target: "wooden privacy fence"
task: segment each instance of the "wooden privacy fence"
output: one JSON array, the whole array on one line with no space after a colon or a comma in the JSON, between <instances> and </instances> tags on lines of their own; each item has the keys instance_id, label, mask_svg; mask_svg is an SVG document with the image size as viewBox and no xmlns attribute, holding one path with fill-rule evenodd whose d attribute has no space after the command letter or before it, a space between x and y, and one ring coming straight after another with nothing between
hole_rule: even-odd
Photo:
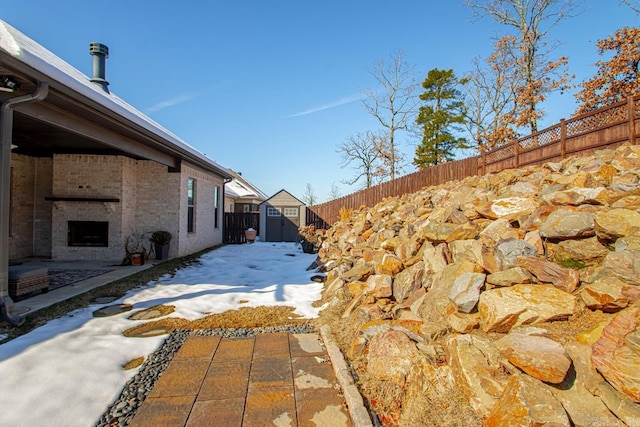
<instances>
[{"instance_id":1,"label":"wooden privacy fence","mask_svg":"<svg viewBox=\"0 0 640 427\"><path fill-rule=\"evenodd\" d=\"M516 168L548 162L558 161L573 155L588 155L599 149L616 146L628 141L632 144L636 144L640 119L640 95L636 95L603 108L566 120L562 119L560 123L525 137L516 140L482 154L479 166L478 174L486 174L512 168Z\"/></svg>"},{"instance_id":2,"label":"wooden privacy fence","mask_svg":"<svg viewBox=\"0 0 640 427\"><path fill-rule=\"evenodd\" d=\"M372 207L384 198L416 192L425 187L439 185L450 181L463 179L470 176L499 172L506 169L557 161L573 155L589 155L598 149L615 147L625 142L636 143L640 130L640 94L603 108L577 116L568 120L562 120L558 124L470 158L445 163L424 169L388 182L327 202L307 208L307 225L312 225L318 228L327 228L339 219L340 208L357 209L362 206Z\"/></svg>"},{"instance_id":3,"label":"wooden privacy fence","mask_svg":"<svg viewBox=\"0 0 640 427\"><path fill-rule=\"evenodd\" d=\"M343 208L355 210L362 206L372 206L385 198L415 192L427 186L438 185L449 181L461 179L477 174L478 166L478 156L465 159L444 163L403 176L394 180L385 182L380 184L322 204L308 207L307 212L307 225L313 225L317 228L327 228L339 219L339 210Z\"/></svg>"},{"instance_id":4,"label":"wooden privacy fence","mask_svg":"<svg viewBox=\"0 0 640 427\"><path fill-rule=\"evenodd\" d=\"M245 231L249 228L252 228L259 232L259 213L255 212L248 212L230 213L228 212L224 214L224 243L233 244L239 244L246 243Z\"/></svg>"}]
</instances>

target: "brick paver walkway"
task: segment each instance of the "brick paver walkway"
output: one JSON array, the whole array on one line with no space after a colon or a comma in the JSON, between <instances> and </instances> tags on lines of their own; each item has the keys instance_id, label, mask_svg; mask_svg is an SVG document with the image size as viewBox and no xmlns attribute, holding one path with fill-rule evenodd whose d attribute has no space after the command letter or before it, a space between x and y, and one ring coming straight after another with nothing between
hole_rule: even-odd
<instances>
[{"instance_id":1,"label":"brick paver walkway","mask_svg":"<svg viewBox=\"0 0 640 427\"><path fill-rule=\"evenodd\" d=\"M317 334L295 334L275 333L257 335L253 338L233 339L214 336L195 336L188 338L164 372L130 424L137 427L206 426L328 426L335 427L352 425L337 383L333 368Z\"/></svg>"}]
</instances>

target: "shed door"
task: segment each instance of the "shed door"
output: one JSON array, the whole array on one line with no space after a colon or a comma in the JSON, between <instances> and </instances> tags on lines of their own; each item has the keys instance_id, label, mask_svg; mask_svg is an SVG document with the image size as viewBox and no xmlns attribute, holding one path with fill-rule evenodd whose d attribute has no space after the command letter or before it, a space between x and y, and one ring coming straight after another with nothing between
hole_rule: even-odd
<instances>
[{"instance_id":1,"label":"shed door","mask_svg":"<svg viewBox=\"0 0 640 427\"><path fill-rule=\"evenodd\" d=\"M267 208L266 233L266 241L277 242L277 241L294 242L298 241L299 215L299 207L282 207L284 206L274 207L271 206Z\"/></svg>"}]
</instances>

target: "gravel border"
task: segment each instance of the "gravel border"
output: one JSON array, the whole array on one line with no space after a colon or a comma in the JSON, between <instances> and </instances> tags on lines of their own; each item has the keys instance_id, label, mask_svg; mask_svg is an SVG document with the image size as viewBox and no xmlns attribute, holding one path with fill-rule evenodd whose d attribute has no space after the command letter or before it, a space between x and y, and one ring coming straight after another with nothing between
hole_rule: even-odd
<instances>
[{"instance_id":1,"label":"gravel border","mask_svg":"<svg viewBox=\"0 0 640 427\"><path fill-rule=\"evenodd\" d=\"M97 422L96 427L128 426L145 399L152 390L159 378L189 336L221 336L225 338L243 338L252 337L258 334L284 332L293 334L310 333L318 333L312 324L297 325L254 328L221 328L205 330L194 330L182 329L172 332L159 349L148 356L138 372L125 385L120 395L107 409Z\"/></svg>"}]
</instances>

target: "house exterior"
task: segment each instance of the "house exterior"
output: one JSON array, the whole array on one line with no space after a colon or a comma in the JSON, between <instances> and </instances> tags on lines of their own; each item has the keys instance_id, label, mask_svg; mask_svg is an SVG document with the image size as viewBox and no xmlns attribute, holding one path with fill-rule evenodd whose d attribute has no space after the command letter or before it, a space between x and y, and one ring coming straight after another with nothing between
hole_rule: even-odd
<instances>
[{"instance_id":1,"label":"house exterior","mask_svg":"<svg viewBox=\"0 0 640 427\"><path fill-rule=\"evenodd\" d=\"M270 242L296 242L300 240L298 229L305 225L306 211L306 205L288 192L283 189L260 204L260 240Z\"/></svg>"},{"instance_id":2,"label":"house exterior","mask_svg":"<svg viewBox=\"0 0 640 427\"><path fill-rule=\"evenodd\" d=\"M259 204L269 197L243 177L241 173L229 170L233 179L225 184L225 213L242 213L259 212Z\"/></svg>"},{"instance_id":3,"label":"house exterior","mask_svg":"<svg viewBox=\"0 0 640 427\"><path fill-rule=\"evenodd\" d=\"M9 225L0 238L9 244L2 252L0 262L34 256L62 260L122 260L125 253L122 243L133 233L167 230L172 234L169 257L183 256L223 243L224 183L234 177L232 173L156 123L109 91L105 77L104 62L108 54L107 46L91 43L95 75L89 78L58 57L5 22L0 21L0 100L2 104L3 168L9 170L2 182L3 204L3 221Z\"/></svg>"}]
</instances>

